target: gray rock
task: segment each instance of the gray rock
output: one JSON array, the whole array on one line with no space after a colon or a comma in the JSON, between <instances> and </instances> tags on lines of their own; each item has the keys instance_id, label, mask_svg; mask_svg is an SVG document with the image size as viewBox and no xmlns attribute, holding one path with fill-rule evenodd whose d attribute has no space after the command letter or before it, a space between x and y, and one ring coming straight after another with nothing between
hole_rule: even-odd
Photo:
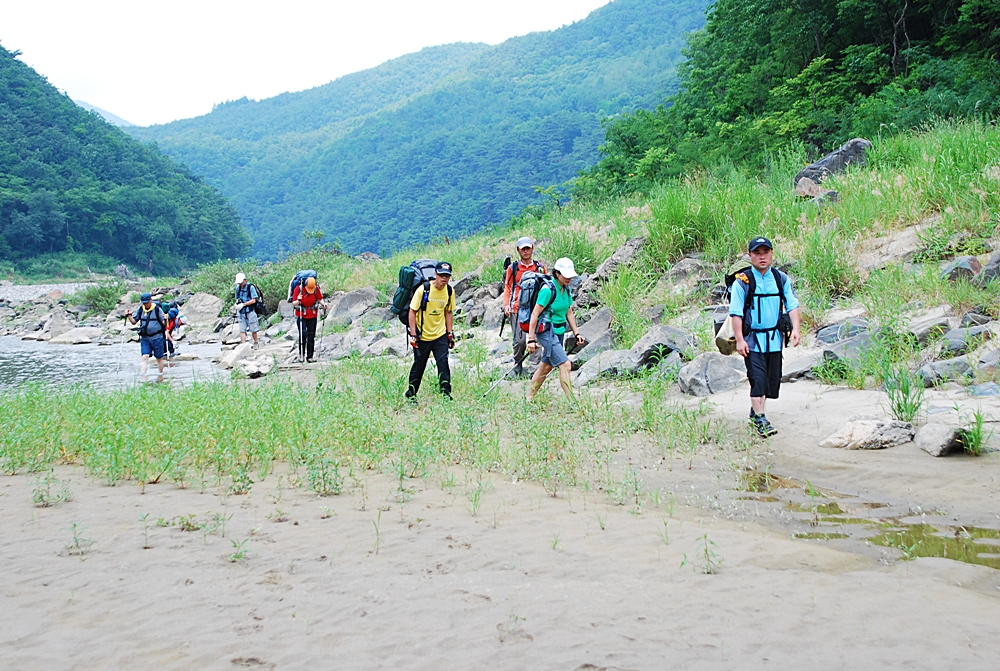
<instances>
[{"instance_id":1,"label":"gray rock","mask_svg":"<svg viewBox=\"0 0 1000 671\"><path fill-rule=\"evenodd\" d=\"M974 396L1000 396L1000 386L995 382L989 382L971 386L968 389L969 393Z\"/></svg>"},{"instance_id":2,"label":"gray rock","mask_svg":"<svg viewBox=\"0 0 1000 671\"><path fill-rule=\"evenodd\" d=\"M354 257L362 262L369 263L373 263L381 260L381 257L377 254L369 251L365 251Z\"/></svg>"},{"instance_id":3,"label":"gray rock","mask_svg":"<svg viewBox=\"0 0 1000 671\"><path fill-rule=\"evenodd\" d=\"M286 333L295 329L295 323L290 319L285 319L270 327L265 331L265 335L272 338L276 337L281 333Z\"/></svg>"},{"instance_id":4,"label":"gray rock","mask_svg":"<svg viewBox=\"0 0 1000 671\"><path fill-rule=\"evenodd\" d=\"M278 311L282 319L286 319L294 317L294 308L289 301L283 299L278 302Z\"/></svg>"},{"instance_id":5,"label":"gray rock","mask_svg":"<svg viewBox=\"0 0 1000 671\"><path fill-rule=\"evenodd\" d=\"M799 358L790 363L783 365L781 382L794 382L808 376L815 367L820 364L823 358L823 352L815 352Z\"/></svg>"},{"instance_id":6,"label":"gray rock","mask_svg":"<svg viewBox=\"0 0 1000 671\"><path fill-rule=\"evenodd\" d=\"M962 280L969 281L974 277L982 270L982 266L975 256L962 256L953 260L945 269L940 276L953 282Z\"/></svg>"},{"instance_id":7,"label":"gray rock","mask_svg":"<svg viewBox=\"0 0 1000 671\"><path fill-rule=\"evenodd\" d=\"M989 316L974 312L969 312L964 315L959 326L963 328L987 325L991 320Z\"/></svg>"},{"instance_id":8,"label":"gray rock","mask_svg":"<svg viewBox=\"0 0 1000 671\"><path fill-rule=\"evenodd\" d=\"M981 354L977 362L976 368L981 371L986 372L997 372L1000 367L1000 349L991 349Z\"/></svg>"},{"instance_id":9,"label":"gray rock","mask_svg":"<svg viewBox=\"0 0 1000 671\"><path fill-rule=\"evenodd\" d=\"M922 379L925 387L930 387L943 382L958 380L964 380L969 374L972 368L965 355L953 358L929 363L921 367L918 372Z\"/></svg>"},{"instance_id":10,"label":"gray rock","mask_svg":"<svg viewBox=\"0 0 1000 671\"><path fill-rule=\"evenodd\" d=\"M575 385L584 386L602 377L611 376L620 376L634 372L637 364L636 358L631 350L609 350L598 354L586 362L579 370L575 379Z\"/></svg>"},{"instance_id":11,"label":"gray rock","mask_svg":"<svg viewBox=\"0 0 1000 671\"><path fill-rule=\"evenodd\" d=\"M688 257L681 260L661 276L654 290L655 293L674 293L688 291L702 285L707 285L712 281L714 270L712 264L702 260Z\"/></svg>"},{"instance_id":12,"label":"gray rock","mask_svg":"<svg viewBox=\"0 0 1000 671\"><path fill-rule=\"evenodd\" d=\"M977 284L984 286L991 281L1000 278L1000 251L996 251L990 258L982 269L981 273L976 279Z\"/></svg>"},{"instance_id":13,"label":"gray rock","mask_svg":"<svg viewBox=\"0 0 1000 671\"><path fill-rule=\"evenodd\" d=\"M351 292L345 293L336 300L331 300L329 313L331 317L336 317L345 315L349 317L353 320L359 317L376 303L378 299L377 293L375 289L371 287L365 287Z\"/></svg>"},{"instance_id":14,"label":"gray rock","mask_svg":"<svg viewBox=\"0 0 1000 671\"><path fill-rule=\"evenodd\" d=\"M915 336L919 344L925 345L931 338L942 335L950 329L950 323L948 317L946 316L947 308L943 305L929 315L918 317L911 321L907 330Z\"/></svg>"},{"instance_id":15,"label":"gray rock","mask_svg":"<svg viewBox=\"0 0 1000 671\"><path fill-rule=\"evenodd\" d=\"M486 302L482 318L481 324L483 328L492 329L499 328L501 322L505 317L503 309L503 296L499 296L491 301ZM510 324L504 329L510 328Z\"/></svg>"},{"instance_id":16,"label":"gray rock","mask_svg":"<svg viewBox=\"0 0 1000 671\"><path fill-rule=\"evenodd\" d=\"M611 311L608 307L603 307L590 318L586 323L579 327L578 331L581 336L585 338L588 343L592 343L609 331L613 316ZM588 344L584 349L589 346Z\"/></svg>"},{"instance_id":17,"label":"gray rock","mask_svg":"<svg viewBox=\"0 0 1000 671\"><path fill-rule=\"evenodd\" d=\"M706 396L732 389L746 379L746 372L743 360L725 356L717 352L709 352L701 354L680 369L679 374L680 388L683 393L699 396Z\"/></svg>"},{"instance_id":18,"label":"gray rock","mask_svg":"<svg viewBox=\"0 0 1000 671\"><path fill-rule=\"evenodd\" d=\"M932 456L939 457L951 453L964 451L961 441L959 428L939 423L927 423L916 433L915 444Z\"/></svg>"},{"instance_id":19,"label":"gray rock","mask_svg":"<svg viewBox=\"0 0 1000 671\"><path fill-rule=\"evenodd\" d=\"M660 324L652 327L633 347L631 351L635 354L638 366L643 367L655 365L670 352L676 351L686 359L691 359L696 348L693 336L673 327Z\"/></svg>"},{"instance_id":20,"label":"gray rock","mask_svg":"<svg viewBox=\"0 0 1000 671\"><path fill-rule=\"evenodd\" d=\"M190 324L205 325L212 324L219 316L223 308L224 303L222 299L207 293L200 292L193 295L186 303L184 307L184 313Z\"/></svg>"},{"instance_id":21,"label":"gray rock","mask_svg":"<svg viewBox=\"0 0 1000 671\"><path fill-rule=\"evenodd\" d=\"M866 353L872 348L874 341L870 333L862 333L852 337L838 342L824 349L822 355L825 361L831 361L856 362Z\"/></svg>"},{"instance_id":22,"label":"gray rock","mask_svg":"<svg viewBox=\"0 0 1000 671\"><path fill-rule=\"evenodd\" d=\"M401 335L393 338L382 338L377 340L368 346L362 353L362 357L392 356L402 357L407 354L409 347L407 339L405 335Z\"/></svg>"},{"instance_id":23,"label":"gray rock","mask_svg":"<svg viewBox=\"0 0 1000 671\"><path fill-rule=\"evenodd\" d=\"M504 338L494 345L490 350L490 357L496 358L497 357L504 357L512 354L512 342L507 336L507 332L505 332Z\"/></svg>"},{"instance_id":24,"label":"gray rock","mask_svg":"<svg viewBox=\"0 0 1000 671\"><path fill-rule=\"evenodd\" d=\"M615 349L615 342L613 333L607 329L603 334L593 341L588 340L588 344L577 353L570 357L574 371L578 369L589 360L604 352L610 351Z\"/></svg>"},{"instance_id":25,"label":"gray rock","mask_svg":"<svg viewBox=\"0 0 1000 671\"><path fill-rule=\"evenodd\" d=\"M973 327L954 329L947 331L944 335L945 346L946 350L952 354L961 354L976 348L984 341L989 339L992 335L989 329L984 326Z\"/></svg>"},{"instance_id":26,"label":"gray rock","mask_svg":"<svg viewBox=\"0 0 1000 671\"><path fill-rule=\"evenodd\" d=\"M678 352L671 352L667 357L661 360L657 367L658 372L662 375L672 378L679 378L680 371L684 364L683 360Z\"/></svg>"},{"instance_id":27,"label":"gray rock","mask_svg":"<svg viewBox=\"0 0 1000 671\"><path fill-rule=\"evenodd\" d=\"M99 338L102 334L102 329L98 327L78 327L51 338L49 342L53 344L88 344Z\"/></svg>"},{"instance_id":28,"label":"gray rock","mask_svg":"<svg viewBox=\"0 0 1000 671\"><path fill-rule=\"evenodd\" d=\"M913 424L896 420L886 420L867 415L853 417L834 434L820 442L819 447L825 447L855 450L885 449L912 441L914 436Z\"/></svg>"},{"instance_id":29,"label":"gray rock","mask_svg":"<svg viewBox=\"0 0 1000 671\"><path fill-rule=\"evenodd\" d=\"M636 258L640 253L645 243L645 237L630 238L599 266L593 274L580 282L577 302L584 307L598 304L598 288L615 274L619 266L627 266L634 262Z\"/></svg>"},{"instance_id":30,"label":"gray rock","mask_svg":"<svg viewBox=\"0 0 1000 671\"><path fill-rule=\"evenodd\" d=\"M839 148L801 170L794 178L793 184L797 186L801 179L806 178L818 185L828 176L844 172L848 166L854 164L864 166L866 161L866 151L872 147L872 143L866 139L856 138L847 142Z\"/></svg>"},{"instance_id":31,"label":"gray rock","mask_svg":"<svg viewBox=\"0 0 1000 671\"><path fill-rule=\"evenodd\" d=\"M472 295L472 299L477 303L485 302L496 298L502 295L503 291L503 286L501 281L484 285L475 290Z\"/></svg>"},{"instance_id":32,"label":"gray rock","mask_svg":"<svg viewBox=\"0 0 1000 671\"><path fill-rule=\"evenodd\" d=\"M75 328L76 324L68 318L65 312L58 310L53 313L48 323L48 332L52 338L57 338L69 332Z\"/></svg>"},{"instance_id":33,"label":"gray rock","mask_svg":"<svg viewBox=\"0 0 1000 671\"><path fill-rule=\"evenodd\" d=\"M460 296L472 288L474 283L480 279L482 274L482 268L478 268L466 274L452 285L456 296Z\"/></svg>"},{"instance_id":34,"label":"gray rock","mask_svg":"<svg viewBox=\"0 0 1000 671\"><path fill-rule=\"evenodd\" d=\"M847 339L868 331L868 322L864 319L849 319L839 323L827 326L819 330L816 337L818 341L829 344L833 344Z\"/></svg>"}]
</instances>

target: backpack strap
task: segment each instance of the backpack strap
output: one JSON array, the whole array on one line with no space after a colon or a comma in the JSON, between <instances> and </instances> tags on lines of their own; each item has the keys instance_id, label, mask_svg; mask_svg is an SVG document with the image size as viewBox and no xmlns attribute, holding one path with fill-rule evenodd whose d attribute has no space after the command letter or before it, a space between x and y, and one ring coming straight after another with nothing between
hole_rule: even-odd
<instances>
[{"instance_id":1,"label":"backpack strap","mask_svg":"<svg viewBox=\"0 0 1000 671\"><path fill-rule=\"evenodd\" d=\"M747 270L744 274L747 279L747 285L744 302L743 323L744 335L753 334L758 351L760 350L759 341L756 337L758 333L767 333L769 342L772 333L777 330L781 315L786 311L786 303L784 293L784 280L783 273L779 270L774 268L770 269L774 276L777 289L777 293L765 294L756 294L756 282L752 268ZM761 298L779 297L779 318L775 325L769 328L763 328L757 329L750 327L753 302L756 297L757 315L761 315Z\"/></svg>"}]
</instances>

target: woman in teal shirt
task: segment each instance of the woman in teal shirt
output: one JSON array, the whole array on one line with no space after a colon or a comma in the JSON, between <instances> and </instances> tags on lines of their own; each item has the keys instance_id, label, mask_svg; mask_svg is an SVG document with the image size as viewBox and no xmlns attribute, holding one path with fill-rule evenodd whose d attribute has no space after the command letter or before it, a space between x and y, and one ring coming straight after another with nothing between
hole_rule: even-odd
<instances>
[{"instance_id":1,"label":"woman in teal shirt","mask_svg":"<svg viewBox=\"0 0 1000 671\"><path fill-rule=\"evenodd\" d=\"M531 381L528 393L528 401L532 400L548 374L553 368L558 368L560 383L568 398L574 400L570 378L571 364L566 354L562 341L568 325L581 346L586 342L579 336L573 306L573 299L568 288L572 279L577 276L573 262L567 258L559 258L553 266L553 277L555 281L552 288L547 285L540 289L535 306L531 315L527 337L527 348L530 353L534 353L539 345L544 349L542 360Z\"/></svg>"}]
</instances>

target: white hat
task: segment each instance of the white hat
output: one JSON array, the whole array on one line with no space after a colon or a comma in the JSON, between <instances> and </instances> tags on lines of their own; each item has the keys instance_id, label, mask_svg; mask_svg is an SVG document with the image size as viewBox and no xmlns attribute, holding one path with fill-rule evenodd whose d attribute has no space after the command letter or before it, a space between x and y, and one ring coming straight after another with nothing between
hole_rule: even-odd
<instances>
[{"instance_id":1,"label":"white hat","mask_svg":"<svg viewBox=\"0 0 1000 671\"><path fill-rule=\"evenodd\" d=\"M575 278L578 274L575 270L574 263L568 258L564 257L557 260L553 266L553 270L558 271L563 276L569 279Z\"/></svg>"},{"instance_id":2,"label":"white hat","mask_svg":"<svg viewBox=\"0 0 1000 671\"><path fill-rule=\"evenodd\" d=\"M235 283L237 284L241 284L246 280L246 276L245 274L241 272L236 275L235 279Z\"/></svg>"},{"instance_id":3,"label":"white hat","mask_svg":"<svg viewBox=\"0 0 1000 671\"><path fill-rule=\"evenodd\" d=\"M529 237L522 237L517 240L516 247L519 250L525 247L534 247L534 241Z\"/></svg>"}]
</instances>

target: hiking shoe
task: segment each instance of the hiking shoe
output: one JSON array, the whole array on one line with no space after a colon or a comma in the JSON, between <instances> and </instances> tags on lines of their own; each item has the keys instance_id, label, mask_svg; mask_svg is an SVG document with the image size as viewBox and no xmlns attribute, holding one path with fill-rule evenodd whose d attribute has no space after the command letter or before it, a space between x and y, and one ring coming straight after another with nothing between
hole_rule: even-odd
<instances>
[{"instance_id":1,"label":"hiking shoe","mask_svg":"<svg viewBox=\"0 0 1000 671\"><path fill-rule=\"evenodd\" d=\"M759 436L766 438L776 434L777 430L768 420L765 415L757 415L750 418L750 424Z\"/></svg>"},{"instance_id":2,"label":"hiking shoe","mask_svg":"<svg viewBox=\"0 0 1000 671\"><path fill-rule=\"evenodd\" d=\"M314 363L314 359L310 358L306 358L306 363L310 363L308 364Z\"/></svg>"}]
</instances>

